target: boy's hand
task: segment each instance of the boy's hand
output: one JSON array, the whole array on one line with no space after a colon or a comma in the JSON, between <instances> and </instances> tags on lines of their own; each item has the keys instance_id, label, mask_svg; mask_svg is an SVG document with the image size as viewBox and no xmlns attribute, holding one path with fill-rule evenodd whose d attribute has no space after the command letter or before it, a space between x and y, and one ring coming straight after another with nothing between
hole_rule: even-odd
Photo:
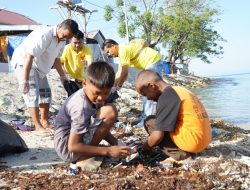
<instances>
[{"instance_id":1,"label":"boy's hand","mask_svg":"<svg viewBox=\"0 0 250 190\"><path fill-rule=\"evenodd\" d=\"M116 158L124 158L130 155L131 152L130 147L126 146L111 146L110 148L109 146L108 155L108 156Z\"/></svg>"},{"instance_id":2,"label":"boy's hand","mask_svg":"<svg viewBox=\"0 0 250 190\"><path fill-rule=\"evenodd\" d=\"M30 81L26 80L24 82L23 80L19 87L19 90L24 94L28 93L30 89L29 82Z\"/></svg>"}]
</instances>

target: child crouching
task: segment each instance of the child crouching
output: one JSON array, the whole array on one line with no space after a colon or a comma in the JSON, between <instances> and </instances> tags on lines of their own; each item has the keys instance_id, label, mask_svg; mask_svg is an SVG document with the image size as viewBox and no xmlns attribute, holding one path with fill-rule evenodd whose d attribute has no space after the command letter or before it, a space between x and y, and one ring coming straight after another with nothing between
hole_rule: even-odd
<instances>
[{"instance_id":1,"label":"child crouching","mask_svg":"<svg viewBox=\"0 0 250 190\"><path fill-rule=\"evenodd\" d=\"M56 118L54 131L54 141L55 149L60 158L68 162L76 162L77 166L84 168L94 160L90 161L89 160L96 156L107 156L117 158L124 158L130 154L130 148L127 146L117 146L118 140L109 132L113 124L117 119L117 111L114 105L110 104L103 104L108 97L115 80L115 73L112 67L107 62L94 62L86 69L86 78L82 83L83 88L74 93L73 95L68 98L60 110ZM99 144L104 138L111 146L107 147L101 146Z\"/></svg>"}]
</instances>

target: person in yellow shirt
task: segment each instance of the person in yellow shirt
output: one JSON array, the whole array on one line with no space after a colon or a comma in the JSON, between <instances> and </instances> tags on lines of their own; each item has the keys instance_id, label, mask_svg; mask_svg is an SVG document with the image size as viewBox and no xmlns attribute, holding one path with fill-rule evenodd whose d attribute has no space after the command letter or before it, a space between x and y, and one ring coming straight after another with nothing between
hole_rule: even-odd
<instances>
[{"instance_id":1,"label":"person in yellow shirt","mask_svg":"<svg viewBox=\"0 0 250 190\"><path fill-rule=\"evenodd\" d=\"M187 89L181 87L168 85L158 73L148 70L144 70L139 73L137 78L135 87L137 92L157 102L156 115L151 115L145 119L144 127L150 136L144 144L143 149L149 152L154 146L158 145L169 158L168 158L162 162L166 163L187 160L191 159L194 154L203 151L209 144L211 140L211 129L208 115L203 105L196 95Z\"/></svg>"},{"instance_id":2,"label":"person in yellow shirt","mask_svg":"<svg viewBox=\"0 0 250 190\"><path fill-rule=\"evenodd\" d=\"M118 57L119 59L119 66L118 70L116 74L115 86L121 87L127 78L128 74L128 69L129 67L133 67L140 70L147 69L160 73L160 72L162 68L162 62L160 54L157 51L150 47L144 47L142 43L138 42L137 44L135 41L125 44L119 44L115 41L111 39L106 39L102 47L105 53L107 53L109 57ZM154 105L153 101L148 100L145 96L144 98L143 111L141 117L142 121L147 116L153 114L154 110ZM139 123L138 127L142 127L141 123L140 125Z\"/></svg>"},{"instance_id":3,"label":"person in yellow shirt","mask_svg":"<svg viewBox=\"0 0 250 190\"><path fill-rule=\"evenodd\" d=\"M85 69L88 65L92 63L93 55L91 50L87 45L83 43L84 34L80 31L78 31L72 38L70 44L66 45L64 49L63 53L60 59L61 63L62 63L65 70L75 82L78 87L78 89L82 87L82 82L85 78ZM76 85L72 82L72 80L70 84L66 79L66 83L64 85L65 88L68 93L69 96L73 93L69 91L69 88L72 88L72 85ZM73 91L77 91L77 88L75 87Z\"/></svg>"}]
</instances>

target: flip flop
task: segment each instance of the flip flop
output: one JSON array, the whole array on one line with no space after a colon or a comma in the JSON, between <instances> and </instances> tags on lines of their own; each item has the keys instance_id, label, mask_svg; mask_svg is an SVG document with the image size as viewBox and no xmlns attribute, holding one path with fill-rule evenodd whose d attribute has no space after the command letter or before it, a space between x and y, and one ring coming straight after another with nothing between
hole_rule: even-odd
<instances>
[{"instance_id":1,"label":"flip flop","mask_svg":"<svg viewBox=\"0 0 250 190\"><path fill-rule=\"evenodd\" d=\"M104 157L98 156L96 157L92 157L88 159L77 162L76 161L76 166L80 168L81 168L82 171L95 171L99 168L103 161Z\"/></svg>"},{"instance_id":2,"label":"flip flop","mask_svg":"<svg viewBox=\"0 0 250 190\"><path fill-rule=\"evenodd\" d=\"M25 120L21 119L13 119L15 120L11 120L10 123L11 125L15 126L19 125L23 125L25 122Z\"/></svg>"},{"instance_id":3,"label":"flip flop","mask_svg":"<svg viewBox=\"0 0 250 190\"><path fill-rule=\"evenodd\" d=\"M28 131L33 131L34 129L35 128L25 125L17 125L13 127L17 130Z\"/></svg>"},{"instance_id":4,"label":"flip flop","mask_svg":"<svg viewBox=\"0 0 250 190\"><path fill-rule=\"evenodd\" d=\"M38 136L45 137L53 137L53 133L49 130L41 132L41 131L34 130L33 133Z\"/></svg>"}]
</instances>

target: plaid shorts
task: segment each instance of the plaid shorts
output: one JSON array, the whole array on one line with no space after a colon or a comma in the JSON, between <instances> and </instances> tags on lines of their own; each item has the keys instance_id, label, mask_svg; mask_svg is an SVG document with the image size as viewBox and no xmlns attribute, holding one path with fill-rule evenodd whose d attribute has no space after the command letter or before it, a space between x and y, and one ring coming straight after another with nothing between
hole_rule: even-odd
<instances>
[{"instance_id":1,"label":"plaid shorts","mask_svg":"<svg viewBox=\"0 0 250 190\"><path fill-rule=\"evenodd\" d=\"M39 107L39 104L50 104L51 102L51 91L46 75L43 79L39 78L39 75L37 70L31 67L29 79L29 83L30 89L28 93L22 95L27 106L28 107ZM15 73L18 79L19 83L19 85L22 81L22 74L19 73L23 73L23 66L17 66L16 70L15 68Z\"/></svg>"}]
</instances>

